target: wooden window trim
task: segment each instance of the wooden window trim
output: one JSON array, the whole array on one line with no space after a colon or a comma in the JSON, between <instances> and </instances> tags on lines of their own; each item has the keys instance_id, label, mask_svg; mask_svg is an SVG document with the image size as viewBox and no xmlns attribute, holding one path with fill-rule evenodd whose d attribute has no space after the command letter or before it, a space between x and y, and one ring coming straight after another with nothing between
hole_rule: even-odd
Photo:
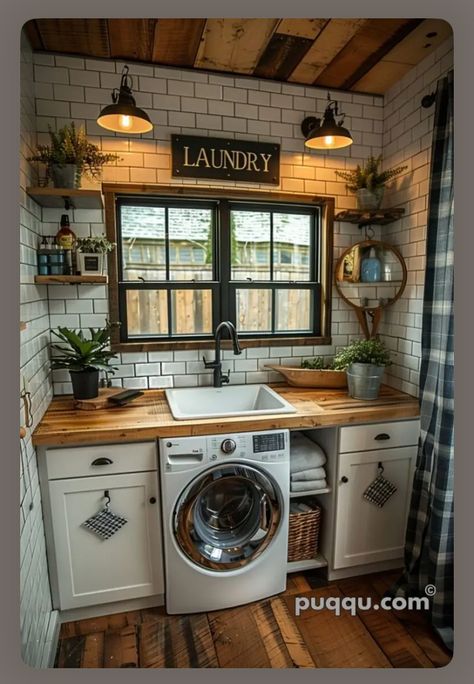
<instances>
[{"instance_id":1,"label":"wooden window trim","mask_svg":"<svg viewBox=\"0 0 474 684\"><path fill-rule=\"evenodd\" d=\"M184 198L188 199L197 198L215 199L221 197L231 200L258 200L264 202L315 205L320 206L322 223L320 250L324 257L321 263L321 336L315 337L288 336L264 338L245 338L241 340L242 349L252 347L326 345L331 344L331 301L333 250L333 229L335 201L333 197L311 196L293 193L250 191L238 189L207 188L184 186L174 186L135 184L121 184L103 183L102 188L104 199L106 234L109 240L117 242L115 203L117 195L141 195ZM120 341L119 324L119 299L117 249L108 254L108 274L109 319L112 325L111 340L111 350L119 352L134 352L200 349L212 347L212 340L171 340L124 343ZM223 340L223 348L230 348L230 343Z\"/></svg>"}]
</instances>

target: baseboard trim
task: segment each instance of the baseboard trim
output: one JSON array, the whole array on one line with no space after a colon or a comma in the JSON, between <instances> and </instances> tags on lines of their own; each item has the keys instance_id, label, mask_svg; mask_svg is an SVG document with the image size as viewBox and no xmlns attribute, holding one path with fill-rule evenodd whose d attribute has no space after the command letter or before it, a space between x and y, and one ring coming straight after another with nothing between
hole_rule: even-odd
<instances>
[{"instance_id":1,"label":"baseboard trim","mask_svg":"<svg viewBox=\"0 0 474 684\"><path fill-rule=\"evenodd\" d=\"M395 559L393 560L389 560L363 565L353 566L346 568L328 570L328 580L335 580L358 576L366 574L398 569L402 570L403 566L403 559Z\"/></svg>"},{"instance_id":2,"label":"baseboard trim","mask_svg":"<svg viewBox=\"0 0 474 684\"><path fill-rule=\"evenodd\" d=\"M164 606L164 594L153 596L108 603L64 610L60 611L59 619L61 623L109 615L152 607Z\"/></svg>"}]
</instances>

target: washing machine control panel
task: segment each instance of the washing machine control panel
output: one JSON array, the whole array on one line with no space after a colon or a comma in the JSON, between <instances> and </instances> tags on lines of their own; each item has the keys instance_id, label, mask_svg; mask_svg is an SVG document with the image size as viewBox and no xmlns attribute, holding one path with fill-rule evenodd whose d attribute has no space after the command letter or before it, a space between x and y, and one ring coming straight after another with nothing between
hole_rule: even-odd
<instances>
[{"instance_id":1,"label":"washing machine control panel","mask_svg":"<svg viewBox=\"0 0 474 684\"><path fill-rule=\"evenodd\" d=\"M289 430L268 431L176 438L160 440L160 452L163 465L168 472L189 470L208 464L235 459L240 459L268 463L289 460Z\"/></svg>"}]
</instances>

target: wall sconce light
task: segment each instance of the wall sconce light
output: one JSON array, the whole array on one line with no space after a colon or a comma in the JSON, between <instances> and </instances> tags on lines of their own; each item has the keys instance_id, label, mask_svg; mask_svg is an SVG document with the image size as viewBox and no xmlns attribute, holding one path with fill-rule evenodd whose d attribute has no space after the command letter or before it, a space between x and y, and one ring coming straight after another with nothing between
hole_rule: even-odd
<instances>
[{"instance_id":1,"label":"wall sconce light","mask_svg":"<svg viewBox=\"0 0 474 684\"><path fill-rule=\"evenodd\" d=\"M321 124L321 119L314 117L308 117L304 119L301 125L301 129L305 139L305 146L314 149L336 149L345 147L351 145L353 142L352 136L348 130L342 126L345 114L338 112L338 101L332 100L329 93L327 94L328 102ZM337 123L335 117L342 117Z\"/></svg>"},{"instance_id":2,"label":"wall sconce light","mask_svg":"<svg viewBox=\"0 0 474 684\"><path fill-rule=\"evenodd\" d=\"M123 133L127 133L138 134L152 131L153 125L147 113L142 109L136 106L135 100L132 94L132 78L128 75L129 70L129 66L123 66L121 81L119 91L115 87L112 93L112 98L113 104L105 106L101 111L97 121L98 125L108 130Z\"/></svg>"}]
</instances>

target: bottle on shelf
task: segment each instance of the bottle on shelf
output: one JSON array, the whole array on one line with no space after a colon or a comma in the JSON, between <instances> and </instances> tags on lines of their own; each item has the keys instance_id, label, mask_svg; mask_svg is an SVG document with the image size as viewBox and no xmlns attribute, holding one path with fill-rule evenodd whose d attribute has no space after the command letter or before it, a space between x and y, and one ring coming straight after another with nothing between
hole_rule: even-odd
<instances>
[{"instance_id":1,"label":"bottle on shelf","mask_svg":"<svg viewBox=\"0 0 474 684\"><path fill-rule=\"evenodd\" d=\"M377 282L381 280L381 263L376 254L375 248L371 247L369 252L369 256L363 259L361 265L361 281L368 283L373 282Z\"/></svg>"},{"instance_id":2,"label":"bottle on shelf","mask_svg":"<svg viewBox=\"0 0 474 684\"><path fill-rule=\"evenodd\" d=\"M37 256L38 272L39 275L49 275L49 264L50 248L46 236L43 236L42 240L38 248Z\"/></svg>"},{"instance_id":3,"label":"bottle on shelf","mask_svg":"<svg viewBox=\"0 0 474 684\"><path fill-rule=\"evenodd\" d=\"M63 214L60 221L60 227L56 236L56 243L63 251L63 275L69 275L73 274L73 252L76 241L76 236L70 227L69 215Z\"/></svg>"}]
</instances>

